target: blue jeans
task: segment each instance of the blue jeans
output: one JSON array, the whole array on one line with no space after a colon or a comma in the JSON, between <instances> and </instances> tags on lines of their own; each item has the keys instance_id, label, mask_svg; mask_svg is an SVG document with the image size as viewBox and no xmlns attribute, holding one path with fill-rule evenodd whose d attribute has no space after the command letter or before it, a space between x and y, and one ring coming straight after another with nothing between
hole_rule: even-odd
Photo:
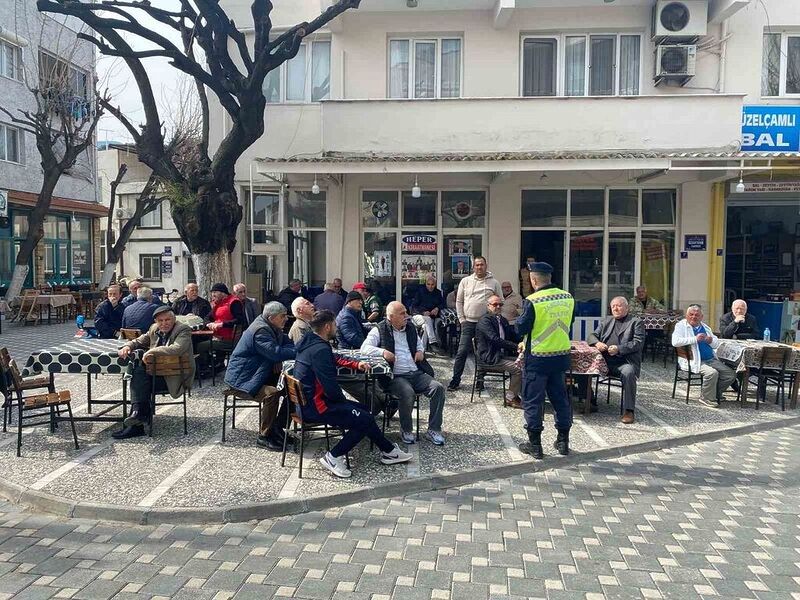
<instances>
[{"instance_id":1,"label":"blue jeans","mask_svg":"<svg viewBox=\"0 0 800 600\"><path fill-rule=\"evenodd\" d=\"M539 357L526 356L522 400L527 431L543 431L544 402L546 393L555 412L555 425L558 430L570 430L572 423L572 411L565 384L565 372L570 368L570 355L559 356Z\"/></svg>"},{"instance_id":2,"label":"blue jeans","mask_svg":"<svg viewBox=\"0 0 800 600\"><path fill-rule=\"evenodd\" d=\"M399 399L399 412L401 428L406 432L413 432L412 409L416 393L422 393L430 399L430 406L428 428L435 431L441 431L443 419L443 411L445 400L445 391L444 386L422 371L418 370L413 372L400 375L395 375L388 387L388 392Z\"/></svg>"}]
</instances>

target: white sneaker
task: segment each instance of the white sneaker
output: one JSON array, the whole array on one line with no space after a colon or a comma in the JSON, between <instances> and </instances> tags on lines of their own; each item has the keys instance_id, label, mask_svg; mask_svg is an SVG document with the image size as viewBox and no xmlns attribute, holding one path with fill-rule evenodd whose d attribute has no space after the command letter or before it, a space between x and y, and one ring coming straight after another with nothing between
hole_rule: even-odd
<instances>
[{"instance_id":1,"label":"white sneaker","mask_svg":"<svg viewBox=\"0 0 800 600\"><path fill-rule=\"evenodd\" d=\"M445 444L445 439L441 432L434 431L429 429L427 432L427 437L434 445L441 446Z\"/></svg>"},{"instance_id":2,"label":"white sneaker","mask_svg":"<svg viewBox=\"0 0 800 600\"><path fill-rule=\"evenodd\" d=\"M414 444L416 441L416 437L413 432L409 432L401 431L401 438L402 442L408 445Z\"/></svg>"},{"instance_id":3,"label":"white sneaker","mask_svg":"<svg viewBox=\"0 0 800 600\"><path fill-rule=\"evenodd\" d=\"M717 400L709 401L704 398L705 397L700 396L699 398L699 402L708 407L715 408L720 408L720 406Z\"/></svg>"},{"instance_id":4,"label":"white sneaker","mask_svg":"<svg viewBox=\"0 0 800 600\"><path fill-rule=\"evenodd\" d=\"M407 462L412 459L412 454L404 451L395 445L393 450L389 453L381 452L380 462L385 465L397 464Z\"/></svg>"},{"instance_id":5,"label":"white sneaker","mask_svg":"<svg viewBox=\"0 0 800 600\"><path fill-rule=\"evenodd\" d=\"M320 463L334 475L341 478L349 478L353 473L347 468L344 456L340 457L334 457L328 452L320 459Z\"/></svg>"}]
</instances>

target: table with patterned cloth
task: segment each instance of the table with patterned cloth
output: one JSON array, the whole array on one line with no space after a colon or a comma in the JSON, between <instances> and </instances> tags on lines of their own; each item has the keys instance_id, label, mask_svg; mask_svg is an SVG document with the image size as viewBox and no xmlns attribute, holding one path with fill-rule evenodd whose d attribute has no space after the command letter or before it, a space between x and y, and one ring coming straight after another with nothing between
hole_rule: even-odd
<instances>
[{"instance_id":1,"label":"table with patterned cloth","mask_svg":"<svg viewBox=\"0 0 800 600\"><path fill-rule=\"evenodd\" d=\"M371 366L371 370L370 374L374 376L388 375L392 376L392 368L383 357L366 356L357 350L334 349L334 356L367 363ZM337 366L337 377L351 377L357 375L363 375L362 372L347 367ZM293 375L294 364L294 360L288 360L283 362L282 372L289 375Z\"/></svg>"},{"instance_id":2,"label":"table with patterned cloth","mask_svg":"<svg viewBox=\"0 0 800 600\"><path fill-rule=\"evenodd\" d=\"M672 312L659 312L657 313L646 313L638 316L642 320L646 330L664 330L669 324L678 322L685 317L684 315Z\"/></svg>"},{"instance_id":3,"label":"table with patterned cloth","mask_svg":"<svg viewBox=\"0 0 800 600\"><path fill-rule=\"evenodd\" d=\"M790 359L786 367L788 371L800 372L800 348L790 346L776 342L767 342L759 340L733 340L725 339L721 341L716 351L717 358L735 367L736 371L743 374L742 391L741 396L743 404L746 400L750 368L760 368L763 349L767 347L778 348L788 348L792 351ZM800 376L795 376L790 394L790 408L796 408L798 399L798 387L800 387ZM769 362L764 367L772 369L781 369L783 365Z\"/></svg>"},{"instance_id":4,"label":"table with patterned cloth","mask_svg":"<svg viewBox=\"0 0 800 600\"><path fill-rule=\"evenodd\" d=\"M48 323L51 323L52 309L57 309L76 304L75 299L72 294L40 294L33 297L33 301L26 315L19 314L18 317L24 321L32 320L37 321L41 319L41 312L46 306ZM34 310L37 314L34 318Z\"/></svg>"},{"instance_id":5,"label":"table with patterned cloth","mask_svg":"<svg viewBox=\"0 0 800 600\"><path fill-rule=\"evenodd\" d=\"M459 323L459 322L456 310L448 308L445 308L440 311L439 319L440 318L444 326L455 325Z\"/></svg>"},{"instance_id":6,"label":"table with patterned cloth","mask_svg":"<svg viewBox=\"0 0 800 600\"><path fill-rule=\"evenodd\" d=\"M578 342L572 342L570 354L571 366L569 376L572 378L578 377L584 379L586 394L584 400L584 414L590 414L591 408L592 380L596 377L602 377L608 375L608 368L604 358L600 352L594 347L585 342L582 341Z\"/></svg>"},{"instance_id":7,"label":"table with patterned cloth","mask_svg":"<svg viewBox=\"0 0 800 600\"><path fill-rule=\"evenodd\" d=\"M121 358L117 355L118 349L125 344L125 340L86 338L75 338L74 340L32 352L22 372L23 377L48 372L52 381L56 373L87 374L87 411L92 416L76 417L76 420L107 421L121 421L127 415L127 385L122 385L122 400L92 400L91 389L91 378L93 374L101 374L122 375L127 373L130 360ZM92 415L92 404L108 405L105 409ZM103 416L122 405L122 416Z\"/></svg>"}]
</instances>

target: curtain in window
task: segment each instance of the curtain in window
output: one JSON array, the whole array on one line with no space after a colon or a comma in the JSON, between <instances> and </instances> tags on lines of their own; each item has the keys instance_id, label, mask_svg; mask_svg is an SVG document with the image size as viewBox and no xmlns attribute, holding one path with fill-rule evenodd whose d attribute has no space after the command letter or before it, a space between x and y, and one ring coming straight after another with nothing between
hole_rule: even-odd
<instances>
[{"instance_id":1,"label":"curtain in window","mask_svg":"<svg viewBox=\"0 0 800 600\"><path fill-rule=\"evenodd\" d=\"M306 60L306 45L301 45L296 56L287 63L287 78L286 97L287 101L305 101Z\"/></svg>"},{"instance_id":2,"label":"curtain in window","mask_svg":"<svg viewBox=\"0 0 800 600\"><path fill-rule=\"evenodd\" d=\"M590 95L598 96L601 95L614 95L614 83L615 37L611 36L591 36L590 41Z\"/></svg>"},{"instance_id":3,"label":"curtain in window","mask_svg":"<svg viewBox=\"0 0 800 600\"><path fill-rule=\"evenodd\" d=\"M640 54L640 36L636 35L622 35L620 38L620 71L619 95L639 95Z\"/></svg>"},{"instance_id":4,"label":"curtain in window","mask_svg":"<svg viewBox=\"0 0 800 600\"><path fill-rule=\"evenodd\" d=\"M409 94L408 82L409 82L409 40L390 40L389 94L391 98L408 98Z\"/></svg>"},{"instance_id":5,"label":"curtain in window","mask_svg":"<svg viewBox=\"0 0 800 600\"><path fill-rule=\"evenodd\" d=\"M766 33L763 37L762 78L762 96L778 96L780 93L780 58L781 34Z\"/></svg>"},{"instance_id":6,"label":"curtain in window","mask_svg":"<svg viewBox=\"0 0 800 600\"><path fill-rule=\"evenodd\" d=\"M556 92L555 79L556 49L556 40L548 39L525 39L523 49L523 96L554 96Z\"/></svg>"},{"instance_id":7,"label":"curtain in window","mask_svg":"<svg viewBox=\"0 0 800 600\"><path fill-rule=\"evenodd\" d=\"M442 72L441 83L441 97L445 98L456 97L460 97L461 93L461 40L457 39L446 39L442 41L441 54L441 68Z\"/></svg>"},{"instance_id":8,"label":"curtain in window","mask_svg":"<svg viewBox=\"0 0 800 600\"><path fill-rule=\"evenodd\" d=\"M280 67L277 67L269 72L266 76L262 85L262 91L268 103L276 103L280 102Z\"/></svg>"},{"instance_id":9,"label":"curtain in window","mask_svg":"<svg viewBox=\"0 0 800 600\"><path fill-rule=\"evenodd\" d=\"M796 94L800 93L800 37L793 36L788 38L787 51L786 94Z\"/></svg>"},{"instance_id":10,"label":"curtain in window","mask_svg":"<svg viewBox=\"0 0 800 600\"><path fill-rule=\"evenodd\" d=\"M414 98L434 98L436 94L436 42L415 42L414 47L415 52L414 61Z\"/></svg>"},{"instance_id":11,"label":"curtain in window","mask_svg":"<svg viewBox=\"0 0 800 600\"><path fill-rule=\"evenodd\" d=\"M330 68L331 64L330 51L330 42L314 42L312 46L312 63L311 100L315 102L329 98L330 94Z\"/></svg>"},{"instance_id":12,"label":"curtain in window","mask_svg":"<svg viewBox=\"0 0 800 600\"><path fill-rule=\"evenodd\" d=\"M565 96L585 96L585 70L586 40L584 36L570 36L566 38L565 49Z\"/></svg>"}]
</instances>

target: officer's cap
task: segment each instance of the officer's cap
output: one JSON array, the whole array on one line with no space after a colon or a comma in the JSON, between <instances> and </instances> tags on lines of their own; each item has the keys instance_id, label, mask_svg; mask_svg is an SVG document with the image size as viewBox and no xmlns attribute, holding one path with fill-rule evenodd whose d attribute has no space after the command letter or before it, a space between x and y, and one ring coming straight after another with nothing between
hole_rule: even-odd
<instances>
[{"instance_id":1,"label":"officer's cap","mask_svg":"<svg viewBox=\"0 0 800 600\"><path fill-rule=\"evenodd\" d=\"M531 272L547 274L552 274L554 270L552 266L545 262L534 262L529 265L529 271Z\"/></svg>"}]
</instances>

